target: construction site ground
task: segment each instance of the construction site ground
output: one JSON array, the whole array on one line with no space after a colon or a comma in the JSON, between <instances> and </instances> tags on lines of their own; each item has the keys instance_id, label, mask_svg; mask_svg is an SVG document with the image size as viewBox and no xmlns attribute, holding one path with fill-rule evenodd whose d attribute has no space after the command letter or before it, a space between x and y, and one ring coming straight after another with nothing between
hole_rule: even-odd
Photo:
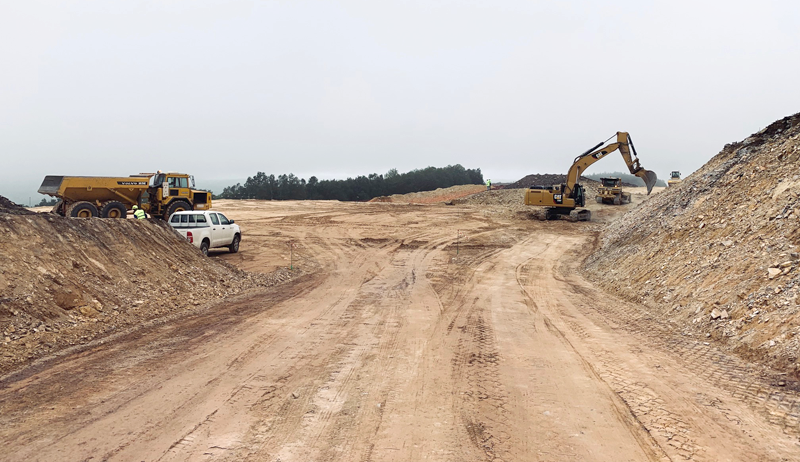
<instances>
[{"instance_id":1,"label":"construction site ground","mask_svg":"<svg viewBox=\"0 0 800 462\"><path fill-rule=\"evenodd\" d=\"M140 325L120 324L112 336L92 338L10 369L0 380L0 459L12 461L92 460L353 461L776 461L799 460L798 393L757 363L747 363L710 341L685 336L682 330L647 314L650 308L601 290L582 276L583 260L598 247L602 226L646 199L636 190L633 204L616 207L591 204L597 221L583 223L529 221L517 202L522 190L480 192L455 204L220 201L214 207L240 223L244 234L240 253L211 252L216 276L202 283L207 298L184 303L172 296L168 318ZM216 289L229 270L249 290ZM124 296L95 294L95 299L115 296L115 313L128 310ZM199 252L180 251L183 259L202 261ZM4 349L21 342L7 336ZM192 290L182 286L174 295L184 296ZM265 280L239 272L261 273ZM76 313L72 324L87 318ZM170 290L153 284L153 292Z\"/></svg>"}]
</instances>

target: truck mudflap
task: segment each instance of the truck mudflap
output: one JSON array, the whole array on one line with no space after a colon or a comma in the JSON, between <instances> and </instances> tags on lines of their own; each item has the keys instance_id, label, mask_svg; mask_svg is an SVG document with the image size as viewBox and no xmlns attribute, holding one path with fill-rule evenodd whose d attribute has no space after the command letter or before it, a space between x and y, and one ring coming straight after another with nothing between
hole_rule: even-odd
<instances>
[{"instance_id":1,"label":"truck mudflap","mask_svg":"<svg viewBox=\"0 0 800 462\"><path fill-rule=\"evenodd\" d=\"M46 176L43 181L38 191L41 194L53 195L57 195L64 178L64 176Z\"/></svg>"}]
</instances>

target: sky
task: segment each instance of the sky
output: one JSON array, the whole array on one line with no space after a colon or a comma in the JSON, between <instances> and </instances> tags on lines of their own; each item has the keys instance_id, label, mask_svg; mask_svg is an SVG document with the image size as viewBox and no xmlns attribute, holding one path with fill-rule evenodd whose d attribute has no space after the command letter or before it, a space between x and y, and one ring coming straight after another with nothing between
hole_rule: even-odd
<instances>
[{"instance_id":1,"label":"sky","mask_svg":"<svg viewBox=\"0 0 800 462\"><path fill-rule=\"evenodd\" d=\"M45 175L125 176L143 171L179 171L195 175L199 187L241 181L259 171L327 179L456 164L479 169L495 182L514 181L530 173L566 173L576 155L622 130L631 133L642 165L665 179L673 169L688 174L702 166L728 143L741 140L782 117L800 112L800 3L795 0L477 1L255 1L233 0L76 1L0 0L0 194L22 203L42 198L35 192ZM592 166L588 173L627 170L620 156L613 155Z\"/></svg>"}]
</instances>

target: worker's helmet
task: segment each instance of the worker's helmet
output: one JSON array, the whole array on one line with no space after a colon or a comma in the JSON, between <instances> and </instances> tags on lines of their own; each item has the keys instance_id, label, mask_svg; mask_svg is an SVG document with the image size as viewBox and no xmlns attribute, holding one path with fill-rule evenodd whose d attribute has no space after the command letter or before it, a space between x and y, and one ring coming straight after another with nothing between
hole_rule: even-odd
<instances>
[{"instance_id":1,"label":"worker's helmet","mask_svg":"<svg viewBox=\"0 0 800 462\"><path fill-rule=\"evenodd\" d=\"M138 208L138 207L137 205L133 205L132 209L135 210L139 209Z\"/></svg>"}]
</instances>

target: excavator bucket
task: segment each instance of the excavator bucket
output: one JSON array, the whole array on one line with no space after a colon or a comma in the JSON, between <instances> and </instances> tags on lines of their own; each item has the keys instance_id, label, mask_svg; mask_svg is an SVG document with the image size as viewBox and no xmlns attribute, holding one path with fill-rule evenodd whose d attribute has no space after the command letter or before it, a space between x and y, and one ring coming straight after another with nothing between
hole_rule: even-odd
<instances>
[{"instance_id":1,"label":"excavator bucket","mask_svg":"<svg viewBox=\"0 0 800 462\"><path fill-rule=\"evenodd\" d=\"M657 181L657 176L655 172L648 170L640 169L635 175L639 177L644 181L647 188L647 194L650 194Z\"/></svg>"}]
</instances>

